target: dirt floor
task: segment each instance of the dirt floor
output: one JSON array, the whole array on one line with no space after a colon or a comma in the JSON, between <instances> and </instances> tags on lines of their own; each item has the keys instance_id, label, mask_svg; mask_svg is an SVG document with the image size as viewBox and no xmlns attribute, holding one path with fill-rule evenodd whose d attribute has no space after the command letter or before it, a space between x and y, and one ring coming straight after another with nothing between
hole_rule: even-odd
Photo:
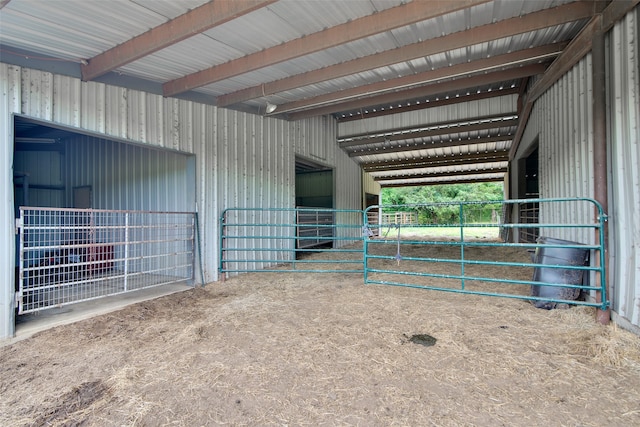
<instances>
[{"instance_id":1,"label":"dirt floor","mask_svg":"<svg viewBox=\"0 0 640 427\"><path fill-rule=\"evenodd\" d=\"M0 348L0 426L154 426L247 425L334 426L640 426L640 337L622 329L595 324L594 308L540 310L528 301L379 285L364 285L362 274L251 273L129 307L113 313L44 331L26 340ZM494 256L526 261L527 253L493 250ZM529 281L532 272L521 268L510 273Z\"/></svg>"}]
</instances>

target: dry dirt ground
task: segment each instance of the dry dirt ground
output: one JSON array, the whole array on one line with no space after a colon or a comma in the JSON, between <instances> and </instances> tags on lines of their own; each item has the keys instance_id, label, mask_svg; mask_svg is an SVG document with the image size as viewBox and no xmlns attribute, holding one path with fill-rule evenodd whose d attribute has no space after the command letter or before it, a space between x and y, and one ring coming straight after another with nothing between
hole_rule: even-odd
<instances>
[{"instance_id":1,"label":"dry dirt ground","mask_svg":"<svg viewBox=\"0 0 640 427\"><path fill-rule=\"evenodd\" d=\"M251 273L128 307L120 311L44 331L28 339L0 348L0 426L202 426L206 425L295 426L640 426L640 337L621 329L594 323L594 308L540 310L527 301L378 285L364 285L362 274ZM511 252L500 256L522 260L527 254ZM523 279L530 279L531 271L522 271Z\"/></svg>"}]
</instances>

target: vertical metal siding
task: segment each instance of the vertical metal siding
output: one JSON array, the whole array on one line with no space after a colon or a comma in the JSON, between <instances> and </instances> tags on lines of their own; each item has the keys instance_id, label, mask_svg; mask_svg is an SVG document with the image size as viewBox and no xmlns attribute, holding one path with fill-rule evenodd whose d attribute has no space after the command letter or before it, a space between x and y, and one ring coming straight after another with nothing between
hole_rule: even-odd
<instances>
[{"instance_id":1,"label":"vertical metal siding","mask_svg":"<svg viewBox=\"0 0 640 427\"><path fill-rule=\"evenodd\" d=\"M610 183L610 218L609 222L611 258L610 262L613 303L613 309L616 314L635 326L640 328L640 250L640 225L638 221L638 212L640 212L640 111L639 26L640 7L636 7L635 11L628 13L625 18L616 24L609 34L610 73L608 77L609 97L609 131L611 172Z\"/></svg>"},{"instance_id":2,"label":"vertical metal siding","mask_svg":"<svg viewBox=\"0 0 640 427\"><path fill-rule=\"evenodd\" d=\"M507 95L499 97L473 101L445 106L437 108L430 108L397 114L339 123L338 130L338 135L345 135L361 133L370 133L382 129L389 129L423 125L458 119L466 119L489 115L512 113L517 111L517 95Z\"/></svg>"},{"instance_id":3,"label":"vertical metal siding","mask_svg":"<svg viewBox=\"0 0 640 427\"><path fill-rule=\"evenodd\" d=\"M1 91L0 108L2 155L2 173L5 178L0 193L5 203L0 213L0 243L10 256L0 259L0 283L10 284L1 288L0 303L3 309L11 306L14 255L13 216L13 190L11 172L13 138L11 113L18 113L103 134L105 138L85 137L91 144L79 144L73 158L66 160L73 169L71 186L84 184L85 179L92 179L98 204L107 206L134 205L144 209L164 205L187 206L177 194L172 201L165 196L166 186L173 188L180 186L180 178L168 173L173 169L183 167L174 154L143 156L141 148L124 144L106 144L110 136L195 154L196 199L199 213L199 223L204 281L217 280L218 240L218 218L223 209L229 207L293 207L295 203L295 154L316 158L334 169L336 182L353 184L335 186L335 206L339 209L360 209L362 202L362 176L359 166L338 147L335 141L337 126L333 118L326 117L290 122L243 113L146 93L34 70L0 64ZM166 173L167 179L150 188L134 184L155 171ZM11 336L13 329L13 320L1 315L0 324L0 338ZM115 184L106 184L107 175ZM246 246L261 244L247 241ZM109 185L120 191L108 191ZM71 195L67 194L67 202L71 203ZM126 158L125 168L120 164Z\"/></svg>"},{"instance_id":4,"label":"vertical metal siding","mask_svg":"<svg viewBox=\"0 0 640 427\"><path fill-rule=\"evenodd\" d=\"M532 138L536 131L539 138L539 189L541 198L578 197L593 197L593 160L592 109L591 58L590 53L544 94L536 103L530 122L531 129L525 137ZM571 209L557 209L549 204L542 204L540 212L540 221L547 223L582 223L590 221L594 214L589 204L577 204ZM594 239L593 231L587 229L581 230L542 230L545 236L560 238L588 244L593 243Z\"/></svg>"},{"instance_id":5,"label":"vertical metal siding","mask_svg":"<svg viewBox=\"0 0 640 427\"><path fill-rule=\"evenodd\" d=\"M363 193L376 194L379 195L381 192L381 187L379 183L373 179L372 175L368 173L363 173ZM364 207L364 200L363 205Z\"/></svg>"},{"instance_id":6,"label":"vertical metal siding","mask_svg":"<svg viewBox=\"0 0 640 427\"><path fill-rule=\"evenodd\" d=\"M93 208L100 209L169 211L189 211L194 210L195 190L187 179L188 156L178 153L141 147L88 136L79 136L67 142L68 148L64 161L64 165L68 178L65 186L67 190L66 205L56 207L73 207L73 188L88 185L92 187Z\"/></svg>"},{"instance_id":7,"label":"vertical metal siding","mask_svg":"<svg viewBox=\"0 0 640 427\"><path fill-rule=\"evenodd\" d=\"M14 327L14 308L13 304L14 290L13 284L14 278L14 268L16 264L15 254L14 213L13 172L12 168L13 150L13 121L12 113L20 111L21 103L21 68L0 63L0 200L0 251L3 255L0 259L0 339L4 339L13 335Z\"/></svg>"},{"instance_id":8,"label":"vertical metal siding","mask_svg":"<svg viewBox=\"0 0 640 427\"><path fill-rule=\"evenodd\" d=\"M609 66L607 71L609 148L610 158L609 230L610 274L614 315L618 316L618 322L625 322L636 327L640 327L640 251L640 227L637 220L640 202L640 87L638 18L640 8L636 7L608 33ZM561 197L592 197L594 192L592 116L592 81L591 58L590 53L535 103L518 152L524 152L538 137L539 145L539 162L540 196L544 198ZM586 207L573 210L540 209L541 221L553 223L593 217L592 209ZM550 230L551 236L593 244L593 232L586 231L571 235L556 235Z\"/></svg>"}]
</instances>

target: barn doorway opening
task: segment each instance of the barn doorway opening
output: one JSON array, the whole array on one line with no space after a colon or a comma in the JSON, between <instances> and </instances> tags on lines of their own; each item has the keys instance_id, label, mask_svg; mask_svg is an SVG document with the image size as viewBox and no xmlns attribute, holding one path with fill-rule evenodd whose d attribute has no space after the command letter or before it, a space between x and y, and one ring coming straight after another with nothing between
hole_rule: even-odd
<instances>
[{"instance_id":1,"label":"barn doorway opening","mask_svg":"<svg viewBox=\"0 0 640 427\"><path fill-rule=\"evenodd\" d=\"M295 195L296 203L296 248L298 257L304 256L306 251L311 251L315 248L328 248L333 247L335 234L335 219L333 210L334 204L334 190L335 186L333 169L329 168L314 161L297 156L295 165L296 175Z\"/></svg>"},{"instance_id":2,"label":"barn doorway opening","mask_svg":"<svg viewBox=\"0 0 640 427\"><path fill-rule=\"evenodd\" d=\"M195 156L186 153L135 143L31 118L14 115L14 210L18 226L15 248L16 270L15 297L18 314L25 314L68 304L170 283L192 283L194 278Z\"/></svg>"},{"instance_id":3,"label":"barn doorway opening","mask_svg":"<svg viewBox=\"0 0 640 427\"><path fill-rule=\"evenodd\" d=\"M539 199L539 171L538 148L537 142L533 149L522 162L524 167L521 169L523 174L522 181L524 184L524 193L522 198L527 199ZM519 223L524 224L539 224L539 203L535 202L525 203L520 206L520 210ZM539 228L535 227L521 227L519 230L519 241L525 243L535 243L539 236Z\"/></svg>"}]
</instances>

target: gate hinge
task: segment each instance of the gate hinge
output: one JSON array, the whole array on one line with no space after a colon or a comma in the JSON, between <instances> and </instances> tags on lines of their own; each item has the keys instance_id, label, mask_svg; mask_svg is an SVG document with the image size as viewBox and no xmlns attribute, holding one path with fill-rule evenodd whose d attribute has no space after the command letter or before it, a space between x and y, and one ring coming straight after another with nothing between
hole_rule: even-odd
<instances>
[{"instance_id":1,"label":"gate hinge","mask_svg":"<svg viewBox=\"0 0 640 427\"><path fill-rule=\"evenodd\" d=\"M23 221L22 217L19 217L15 219L15 233L16 235L19 234L19 230L23 227Z\"/></svg>"}]
</instances>

